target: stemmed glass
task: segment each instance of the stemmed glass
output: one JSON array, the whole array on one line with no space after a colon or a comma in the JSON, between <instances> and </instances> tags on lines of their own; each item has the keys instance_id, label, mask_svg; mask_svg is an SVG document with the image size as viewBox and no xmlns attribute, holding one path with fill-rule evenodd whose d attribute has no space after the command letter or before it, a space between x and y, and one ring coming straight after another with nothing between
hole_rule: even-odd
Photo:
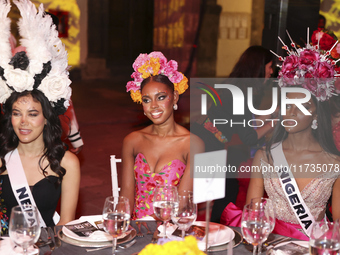
<instances>
[{"instance_id":1,"label":"stemmed glass","mask_svg":"<svg viewBox=\"0 0 340 255\"><path fill-rule=\"evenodd\" d=\"M276 215L275 212L272 200L268 198L258 197L251 199L250 204L263 208L265 210L265 214L268 215L270 222L270 233L274 230L275 224ZM262 249L261 250L261 245L258 245L257 250L258 248L258 253L260 253Z\"/></svg>"},{"instance_id":2,"label":"stemmed glass","mask_svg":"<svg viewBox=\"0 0 340 255\"><path fill-rule=\"evenodd\" d=\"M261 245L267 238L271 231L271 221L269 216L266 212L265 208L255 203L245 205L243 210L242 217L241 228L243 236L247 241L253 245L253 255L256 255L256 247Z\"/></svg>"},{"instance_id":3,"label":"stemmed glass","mask_svg":"<svg viewBox=\"0 0 340 255\"><path fill-rule=\"evenodd\" d=\"M193 201L193 192L191 191L183 191L183 193L178 196L178 208L174 211L172 216L171 218L174 223L181 229L182 233L182 238L184 238L185 234L185 230L186 232L197 218L197 206Z\"/></svg>"},{"instance_id":4,"label":"stemmed glass","mask_svg":"<svg viewBox=\"0 0 340 255\"><path fill-rule=\"evenodd\" d=\"M340 230L339 221L332 222L328 222L323 220L324 221L318 221L313 224L309 244L309 254L340 254Z\"/></svg>"},{"instance_id":5,"label":"stemmed glass","mask_svg":"<svg viewBox=\"0 0 340 255\"><path fill-rule=\"evenodd\" d=\"M27 254L28 247L34 244L38 239L40 235L41 230L38 217L38 212L35 206L31 205L23 205L23 209L19 205L12 208L10 220L9 225L9 235L11 239L15 244L23 249L23 254Z\"/></svg>"},{"instance_id":6,"label":"stemmed glass","mask_svg":"<svg viewBox=\"0 0 340 255\"><path fill-rule=\"evenodd\" d=\"M109 196L105 200L103 210L103 214L102 214L104 230L111 235L113 239L112 242L113 247L112 248L112 254L114 255L116 250L117 242L117 237L123 233L127 231L130 223L130 209L129 202L128 198L122 196L118 197Z\"/></svg>"},{"instance_id":7,"label":"stemmed glass","mask_svg":"<svg viewBox=\"0 0 340 255\"><path fill-rule=\"evenodd\" d=\"M155 187L154 193L153 204L154 212L157 217L163 221L163 237L167 238L166 237L166 224L171 218L172 213L177 210L178 206L178 196L177 187L173 186L167 186L159 185Z\"/></svg>"}]
</instances>

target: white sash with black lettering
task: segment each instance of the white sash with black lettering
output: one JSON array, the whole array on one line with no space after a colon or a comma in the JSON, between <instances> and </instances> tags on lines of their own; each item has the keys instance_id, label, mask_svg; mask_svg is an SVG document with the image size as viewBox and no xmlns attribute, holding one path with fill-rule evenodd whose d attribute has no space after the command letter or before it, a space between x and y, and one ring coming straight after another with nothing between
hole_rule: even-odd
<instances>
[{"instance_id":1,"label":"white sash with black lettering","mask_svg":"<svg viewBox=\"0 0 340 255\"><path fill-rule=\"evenodd\" d=\"M18 203L24 212L25 208L24 207L25 204L30 204L36 207L38 212L39 218L40 227L47 227L36 205L32 194L29 187L23 167L21 161L17 148L12 152L7 153L5 157L6 165L7 170L13 192L15 196ZM35 226L35 223L31 224ZM32 222L32 220L29 221Z\"/></svg>"},{"instance_id":2,"label":"white sash with black lettering","mask_svg":"<svg viewBox=\"0 0 340 255\"><path fill-rule=\"evenodd\" d=\"M302 197L294 177L290 170L289 166L284 155L282 147L282 142L278 145L273 145L271 151L275 168L278 169L277 173L282 187L285 195L288 201L291 208L299 222L306 235L310 236L311 230L313 225L315 221L309 209L305 203Z\"/></svg>"}]
</instances>

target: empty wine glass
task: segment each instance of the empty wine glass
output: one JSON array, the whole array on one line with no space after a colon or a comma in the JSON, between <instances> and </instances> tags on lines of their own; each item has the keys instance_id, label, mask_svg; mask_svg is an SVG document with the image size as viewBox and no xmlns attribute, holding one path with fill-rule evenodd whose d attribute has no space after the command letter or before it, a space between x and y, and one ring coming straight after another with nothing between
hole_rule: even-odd
<instances>
[{"instance_id":1,"label":"empty wine glass","mask_svg":"<svg viewBox=\"0 0 340 255\"><path fill-rule=\"evenodd\" d=\"M31 205L22 205L22 209L19 205L12 208L10 220L9 225L9 235L11 239L15 244L23 249L23 254L27 255L27 249L37 241L40 235L40 231L41 231L38 218L38 212L35 206Z\"/></svg>"},{"instance_id":2,"label":"empty wine glass","mask_svg":"<svg viewBox=\"0 0 340 255\"><path fill-rule=\"evenodd\" d=\"M183 191L183 193L182 194L178 196L178 209L174 210L173 214L171 218L173 222L177 225L182 232L182 238L184 238L185 234L185 230L186 232L197 218L197 206L193 201L193 192L191 191Z\"/></svg>"},{"instance_id":3,"label":"empty wine glass","mask_svg":"<svg viewBox=\"0 0 340 255\"><path fill-rule=\"evenodd\" d=\"M102 214L104 230L111 235L113 239L112 242L113 247L112 248L112 254L114 255L117 244L117 237L123 233L127 231L130 223L130 209L129 202L128 198L122 196L116 197L110 196L105 199L103 210L103 214Z\"/></svg>"},{"instance_id":4,"label":"empty wine glass","mask_svg":"<svg viewBox=\"0 0 340 255\"><path fill-rule=\"evenodd\" d=\"M338 221L333 222L329 222L322 220L324 221L318 221L313 224L309 244L309 253L315 255L321 254L325 254L329 255L333 254L335 255L340 253L340 227Z\"/></svg>"},{"instance_id":5,"label":"empty wine glass","mask_svg":"<svg viewBox=\"0 0 340 255\"><path fill-rule=\"evenodd\" d=\"M166 237L166 224L171 218L172 213L177 210L178 206L178 196L177 187L173 186L167 186L159 185L155 187L154 193L153 204L154 212L157 217L163 221L163 237L167 238Z\"/></svg>"},{"instance_id":6,"label":"empty wine glass","mask_svg":"<svg viewBox=\"0 0 340 255\"><path fill-rule=\"evenodd\" d=\"M266 213L264 208L257 204L253 203L254 204L249 204L245 205L243 210L242 217L241 228L243 236L247 241L253 245L253 255L256 255L256 247L264 242L267 238L270 233L271 227L271 222L269 217Z\"/></svg>"}]
</instances>

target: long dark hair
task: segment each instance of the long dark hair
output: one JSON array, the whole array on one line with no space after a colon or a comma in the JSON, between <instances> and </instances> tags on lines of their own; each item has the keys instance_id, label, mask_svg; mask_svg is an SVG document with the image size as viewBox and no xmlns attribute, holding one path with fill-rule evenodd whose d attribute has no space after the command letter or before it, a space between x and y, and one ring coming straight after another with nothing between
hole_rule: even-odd
<instances>
[{"instance_id":1,"label":"long dark hair","mask_svg":"<svg viewBox=\"0 0 340 255\"><path fill-rule=\"evenodd\" d=\"M235 65L232 71L229 76L231 78L265 78L265 65L273 60L273 56L268 49L258 45L254 45L256 46L251 46L245 50L238 61Z\"/></svg>"},{"instance_id":2,"label":"long dark hair","mask_svg":"<svg viewBox=\"0 0 340 255\"><path fill-rule=\"evenodd\" d=\"M31 91L17 92L13 92L9 98L8 98L3 106L3 113L1 117L0 149L0 158L2 162L2 166L0 169L0 174L6 170L6 163L4 158L7 153L14 150L19 145L19 140L13 129L11 121L12 111L13 104L20 98L26 96L31 96L35 102L40 102L44 116L47 121L43 131L43 138L45 150L43 155L39 160L39 166L45 176L47 176L46 170L47 166L44 168L42 164L44 157L48 160L50 168L60 177L58 183L60 184L64 175L67 171L59 164L64 156L65 152L64 146L61 139L62 130L58 116L48 100L42 92L36 89Z\"/></svg>"},{"instance_id":3,"label":"long dark hair","mask_svg":"<svg viewBox=\"0 0 340 255\"><path fill-rule=\"evenodd\" d=\"M311 95L313 101L316 106L317 120L318 126L316 130L312 129L313 136L323 149L327 152L331 154L340 156L340 152L337 149L333 139L332 130L330 109L329 102L325 101L326 102L321 102L316 99L315 96ZM276 143L284 141L288 136L288 134L285 129L281 124L282 118L281 111L279 117L280 120L274 129L273 134L271 138L266 145L266 150L267 160L272 159L271 150L272 145Z\"/></svg>"},{"instance_id":4,"label":"long dark hair","mask_svg":"<svg viewBox=\"0 0 340 255\"><path fill-rule=\"evenodd\" d=\"M143 80L141 84L141 90L142 90L144 86L152 81L162 83L168 86L171 91L174 92L174 85L169 79L167 76L160 74L159 75L151 76Z\"/></svg>"}]
</instances>

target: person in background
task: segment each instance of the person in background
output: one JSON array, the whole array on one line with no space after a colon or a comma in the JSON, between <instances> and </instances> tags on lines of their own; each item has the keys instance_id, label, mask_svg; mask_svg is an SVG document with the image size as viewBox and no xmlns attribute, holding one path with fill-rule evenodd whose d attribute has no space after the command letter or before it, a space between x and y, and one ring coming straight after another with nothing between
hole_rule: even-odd
<instances>
[{"instance_id":1,"label":"person in background","mask_svg":"<svg viewBox=\"0 0 340 255\"><path fill-rule=\"evenodd\" d=\"M152 124L143 129L131 133L124 138L122 152L121 190L120 195L129 198L132 215L132 219L139 219L148 216L156 217L153 210L153 191L157 185L166 185L177 186L179 194L185 190L192 190L193 186L193 181L190 175L191 158L194 153L204 152L204 144L198 137L192 134L185 128L176 123L174 119L174 113L178 108L177 103L180 95L188 88L187 79L183 74L177 71L177 62L173 60L168 61L161 52L152 52L149 54L140 54L133 65L135 71L132 75L134 81L127 82L127 91L130 91L133 101L137 102L142 104L144 113L152 122ZM194 149L190 151L190 144L195 144Z\"/></svg>"}]
</instances>

